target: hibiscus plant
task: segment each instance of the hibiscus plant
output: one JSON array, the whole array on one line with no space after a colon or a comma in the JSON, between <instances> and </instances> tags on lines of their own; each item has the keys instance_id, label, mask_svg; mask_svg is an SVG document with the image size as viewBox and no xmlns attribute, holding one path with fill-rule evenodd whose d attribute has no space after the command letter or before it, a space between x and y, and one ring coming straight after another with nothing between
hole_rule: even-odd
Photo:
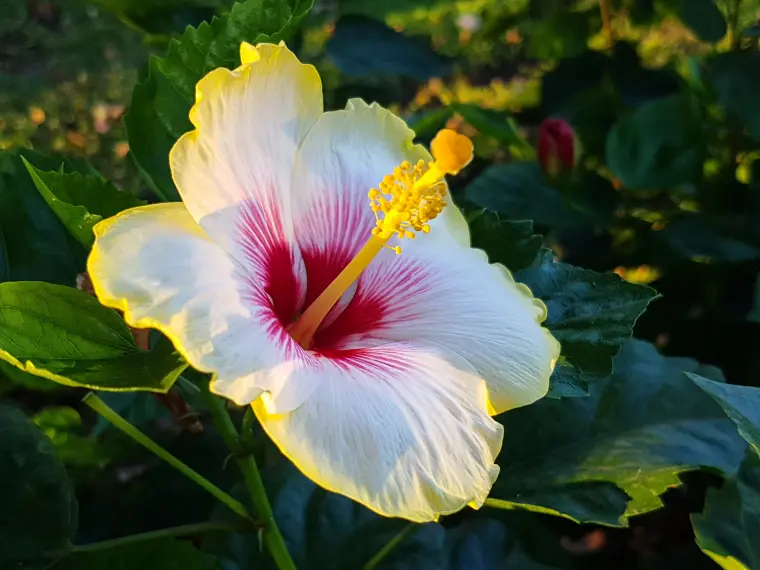
<instances>
[{"instance_id":1,"label":"hibiscus plant","mask_svg":"<svg viewBox=\"0 0 760 570\"><path fill-rule=\"evenodd\" d=\"M421 119L379 103L360 90L340 101L322 85L332 80L300 57L301 27L312 0L245 0L170 40L164 57L152 57L124 117L132 160L138 166L147 202L117 188L85 161L18 149L0 155L0 371L18 383L65 387L99 421L90 428L88 465L108 466L111 458L97 438L115 438L139 460L137 470L162 469L168 484L150 492L129 490L136 473L124 467L119 486L92 497L69 481L65 444L73 435L60 423L41 432L16 406L0 405L0 569L296 569L522 569L568 567L571 550L541 538L552 523L569 530L626 528L634 517L661 509L665 492L681 487L689 472L712 473L726 482L706 491L706 505L692 514L695 553L728 568L760 568L760 425L758 389L726 384L719 370L686 358L663 357L651 343L631 339L636 320L660 294L646 285L562 262L533 230L531 211L549 228L594 218L603 205L578 196L596 162L567 119L552 115L540 126L535 147L511 119L495 127L496 115L452 105L464 122ZM615 128L607 141L608 165L593 174L611 189L668 186L675 171L702 165L703 156L669 155L675 134L642 158L629 136L643 121ZM97 531L96 511L150 502L155 512L171 510L174 524ZM139 419L146 406L160 406L169 425L202 455L171 449ZM493 131L511 161L470 171L484 136ZM682 94L659 103L676 117L698 103ZM34 220L15 241L2 237L12 231L11 218ZM663 175L653 183L640 166L648 159ZM122 19L142 25L134 6ZM603 0L603 29L613 42Z\"/></svg>"}]
</instances>

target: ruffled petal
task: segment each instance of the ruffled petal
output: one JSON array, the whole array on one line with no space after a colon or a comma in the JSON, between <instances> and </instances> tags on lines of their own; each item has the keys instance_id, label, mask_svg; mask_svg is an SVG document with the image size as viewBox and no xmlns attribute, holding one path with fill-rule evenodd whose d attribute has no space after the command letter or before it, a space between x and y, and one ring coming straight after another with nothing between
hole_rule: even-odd
<instances>
[{"instance_id":1,"label":"ruffled petal","mask_svg":"<svg viewBox=\"0 0 760 570\"><path fill-rule=\"evenodd\" d=\"M433 159L425 148L413 143L414 133L400 118L376 104L368 105L359 98L348 101L346 110L324 113L306 136L296 158L293 186L297 198L294 205L295 232L305 263L309 281L305 307L332 281L369 238L376 219L369 206L368 192L405 160L414 163L421 159L427 162ZM469 236L465 219L456 207L451 206L433 223L435 239L450 240L468 246Z\"/></svg>"},{"instance_id":2,"label":"ruffled petal","mask_svg":"<svg viewBox=\"0 0 760 570\"><path fill-rule=\"evenodd\" d=\"M353 301L332 324L319 333L315 340L318 346L329 346L336 350L349 350L356 347L379 345L388 342L407 342L440 347L465 359L487 383L492 414L533 403L547 393L550 377L559 354L559 343L540 324L546 317L546 306L534 297L526 286L515 282L508 270L501 265L489 264L482 250L460 247L442 247L423 235L417 239L418 247L407 249L399 256L383 251L361 275Z\"/></svg>"},{"instance_id":3,"label":"ruffled petal","mask_svg":"<svg viewBox=\"0 0 760 570\"><path fill-rule=\"evenodd\" d=\"M418 348L406 342L376 348L359 350L334 358L321 358L319 369L312 372L323 377L322 384L302 406L287 414L269 414L262 403L254 402L254 410L267 433L304 474L326 489L348 496L382 515L400 517L419 522L436 520L439 515L455 512L469 504L477 508L483 504L498 473L494 460L501 447L503 427L488 416L485 384L466 363L439 350Z\"/></svg>"},{"instance_id":4,"label":"ruffled petal","mask_svg":"<svg viewBox=\"0 0 760 570\"><path fill-rule=\"evenodd\" d=\"M291 376L313 359L294 343L278 319L272 300L261 287L238 267L225 252L210 240L181 203L146 206L128 210L95 226L95 243L88 261L88 271L99 299L105 305L123 311L127 322L133 327L158 329L170 338L177 349L194 368L217 375L211 390L242 405L247 405L266 391L272 392L268 398L278 403L280 409L291 409L301 404L318 385L319 377L289 381Z\"/></svg>"},{"instance_id":5,"label":"ruffled petal","mask_svg":"<svg viewBox=\"0 0 760 570\"><path fill-rule=\"evenodd\" d=\"M313 66L302 64L285 45L261 44L255 47L244 43L240 51L243 65L232 71L223 68L215 69L198 82L196 89L196 103L189 114L195 130L182 136L170 153L172 175L187 209L208 235L242 266L271 278L270 291L276 288L288 290L277 295L284 311L293 314L302 300L305 287L302 261L293 240L291 176L297 148L323 110L321 80Z\"/></svg>"}]
</instances>

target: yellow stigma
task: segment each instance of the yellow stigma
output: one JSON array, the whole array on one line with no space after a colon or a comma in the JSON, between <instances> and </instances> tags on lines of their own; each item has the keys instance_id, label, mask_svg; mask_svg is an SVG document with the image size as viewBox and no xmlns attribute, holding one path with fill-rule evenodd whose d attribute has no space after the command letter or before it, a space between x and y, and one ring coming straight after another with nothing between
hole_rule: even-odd
<instances>
[{"instance_id":1,"label":"yellow stigma","mask_svg":"<svg viewBox=\"0 0 760 570\"><path fill-rule=\"evenodd\" d=\"M414 239L417 232L430 232L429 223L441 213L446 203L445 199L447 191L444 179L445 174L456 174L473 159L473 143L466 137L446 128L437 134L430 145L434 161L426 165L422 159L413 165L405 161L381 181L378 188L371 189L368 194L370 206L376 216L377 224L367 242L359 252L321 294L301 315L290 329L291 336L304 348L310 348L313 337L321 322L344 293L384 247L400 254L402 250L399 246L388 247L387 243L391 237Z\"/></svg>"}]
</instances>

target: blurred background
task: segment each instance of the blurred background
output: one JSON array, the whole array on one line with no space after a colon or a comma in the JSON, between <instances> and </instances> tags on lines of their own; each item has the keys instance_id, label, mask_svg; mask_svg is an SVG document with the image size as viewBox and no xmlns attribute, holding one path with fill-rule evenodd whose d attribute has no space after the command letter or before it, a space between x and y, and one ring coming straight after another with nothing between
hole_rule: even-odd
<instances>
[{"instance_id":1,"label":"blurred background","mask_svg":"<svg viewBox=\"0 0 760 570\"><path fill-rule=\"evenodd\" d=\"M404 117L425 143L444 125L473 137L477 160L452 185L457 202L473 213L484 207L506 219L529 219L559 260L599 271L614 271L629 281L649 284L664 295L640 319L634 335L654 342L666 355L687 356L721 368L731 383L760 386L760 286L760 123L759 0L316 0L313 10L289 45L322 73L327 108L341 108L351 96L382 103ZM132 159L123 120L135 85L145 76L149 55L164 53L172 37L231 8L228 0L4 0L0 13L0 150L22 147L88 159L123 191L154 200ZM82 394L5 368L0 370L0 392L36 412L35 420L52 438L77 480L82 508L99 509L100 500L147 467L129 464L130 445L114 433L106 444L92 437L107 429L104 424L85 431L75 405ZM694 547L687 512L699 507L701 479L673 496L667 509L643 517L628 530L578 529L562 519L550 519L557 545L573 555L577 568L716 567ZM167 525L193 517L182 511L209 509L210 499L180 502L172 512L144 512L147 496L161 497L160 504L188 495L191 483L163 477L166 466L154 466L141 484L119 499L122 517L110 523L109 534L127 533L148 516ZM217 442L179 438L167 407L151 396L131 393L132 403L122 411L182 456L183 450L200 461L199 446L218 456ZM119 457L115 479L98 482L100 468ZM140 494L141 512L130 499Z\"/></svg>"}]
</instances>

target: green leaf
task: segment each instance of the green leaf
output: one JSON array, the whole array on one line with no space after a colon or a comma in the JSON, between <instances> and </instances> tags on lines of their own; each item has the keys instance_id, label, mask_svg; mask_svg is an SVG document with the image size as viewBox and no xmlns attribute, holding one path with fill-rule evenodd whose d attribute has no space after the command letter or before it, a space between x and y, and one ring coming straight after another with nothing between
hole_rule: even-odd
<instances>
[{"instance_id":1,"label":"green leaf","mask_svg":"<svg viewBox=\"0 0 760 570\"><path fill-rule=\"evenodd\" d=\"M512 271L523 269L531 265L538 255L542 245L542 237L533 233L533 221L525 220L517 221L500 219L497 213L482 211L473 219L469 223L472 246L488 252L490 263L501 263Z\"/></svg>"},{"instance_id":2,"label":"green leaf","mask_svg":"<svg viewBox=\"0 0 760 570\"><path fill-rule=\"evenodd\" d=\"M725 36L727 31L727 25L725 19L713 0L670 0L682 22L691 29L703 40L707 42L717 42Z\"/></svg>"},{"instance_id":3,"label":"green leaf","mask_svg":"<svg viewBox=\"0 0 760 570\"><path fill-rule=\"evenodd\" d=\"M24 371L66 385L107 390L143 390L161 392L167 391L187 365L176 352L170 342L164 338L152 351L140 351L135 344L131 332L118 313L99 304L95 298L72 288L38 282L14 282L0 284L0 358Z\"/></svg>"},{"instance_id":4,"label":"green leaf","mask_svg":"<svg viewBox=\"0 0 760 570\"><path fill-rule=\"evenodd\" d=\"M210 19L222 4L222 0L95 0L95 2L116 13L120 19L131 27L139 29L147 34L158 35L180 33L189 25L196 25L206 19Z\"/></svg>"},{"instance_id":5,"label":"green leaf","mask_svg":"<svg viewBox=\"0 0 760 570\"><path fill-rule=\"evenodd\" d=\"M760 141L760 110L757 106L757 95L760 90L760 54L755 51L734 51L726 53L719 54L709 59L707 63L706 80L712 87L720 102L729 114L742 122L750 136L756 141Z\"/></svg>"},{"instance_id":6,"label":"green leaf","mask_svg":"<svg viewBox=\"0 0 760 570\"><path fill-rule=\"evenodd\" d=\"M400 75L420 80L445 76L451 72L451 60L434 52L428 43L419 38L407 36L388 27L383 23L367 16L343 16L337 23L333 34L327 44L327 53L341 72L353 76L362 76L376 74Z\"/></svg>"},{"instance_id":7,"label":"green leaf","mask_svg":"<svg viewBox=\"0 0 760 570\"><path fill-rule=\"evenodd\" d=\"M661 240L678 256L689 259L699 258L708 259L713 262L722 262L729 263L751 261L760 258L760 240L756 237L742 231L735 218L719 224L717 220L708 220L704 214L685 213L678 217L668 222L664 229L655 234L655 239Z\"/></svg>"},{"instance_id":8,"label":"green leaf","mask_svg":"<svg viewBox=\"0 0 760 570\"><path fill-rule=\"evenodd\" d=\"M760 535L760 458L753 452L749 451L736 478L727 480L720 489L708 489L703 514L692 514L691 518L698 546L725 570L760 570L760 543L757 539Z\"/></svg>"},{"instance_id":9,"label":"green leaf","mask_svg":"<svg viewBox=\"0 0 760 570\"><path fill-rule=\"evenodd\" d=\"M22 151L15 153L0 151L0 281L38 280L65 285L74 286L78 274L84 269L86 256L84 249L68 233L37 191L22 161L21 154L36 164L56 162L31 151ZM75 166L67 160L67 167ZM53 170L61 165L59 160Z\"/></svg>"},{"instance_id":10,"label":"green leaf","mask_svg":"<svg viewBox=\"0 0 760 570\"><path fill-rule=\"evenodd\" d=\"M187 116L194 100L195 85L207 72L219 67L234 68L238 66L240 43L279 42L290 34L311 8L313 0L247 0L234 5L229 13L208 23L204 22L196 28L188 27L179 40L172 40L164 58L151 58L147 78L136 85L128 113L125 117L131 154L159 197L166 200L178 200L179 196L172 182L168 161L169 151L178 137L192 128Z\"/></svg>"},{"instance_id":11,"label":"green leaf","mask_svg":"<svg viewBox=\"0 0 760 570\"><path fill-rule=\"evenodd\" d=\"M506 147L512 146L523 147L528 145L520 133L517 124L508 113L487 109L471 104L453 103L451 108L481 133L493 137Z\"/></svg>"},{"instance_id":12,"label":"green leaf","mask_svg":"<svg viewBox=\"0 0 760 570\"><path fill-rule=\"evenodd\" d=\"M217 570L221 568L216 558L195 548L190 542L172 539L160 539L148 543L123 546L100 551L76 553L56 564L56 570Z\"/></svg>"},{"instance_id":13,"label":"green leaf","mask_svg":"<svg viewBox=\"0 0 760 570\"><path fill-rule=\"evenodd\" d=\"M33 421L45 434L52 442L60 459L67 465L78 467L102 467L110 458L109 449L92 437L85 436L81 417L75 409L63 406L46 408L34 416Z\"/></svg>"},{"instance_id":14,"label":"green leaf","mask_svg":"<svg viewBox=\"0 0 760 570\"><path fill-rule=\"evenodd\" d=\"M575 519L610 524L611 513L594 502L594 495L589 495L590 502L558 502L562 494L573 496L576 484L594 482L616 485L632 498L625 515L632 516L662 507L659 495L669 487L680 485L679 474L699 469L709 469L727 476L733 475L741 462L746 445L718 405L682 373L692 372L707 376L719 376L720 372L685 358L664 358L648 343L632 340L625 344L615 360L615 372L609 380L592 385L590 397L555 400L546 398L532 405L498 416L508 434L498 460L502 470L491 494L495 498L553 508ZM552 499L539 501L542 496Z\"/></svg>"},{"instance_id":15,"label":"green leaf","mask_svg":"<svg viewBox=\"0 0 760 570\"><path fill-rule=\"evenodd\" d=\"M720 405L728 416L736 425L741 436L760 454L760 388L727 384L722 382L716 382L699 376L695 374L687 374L691 379Z\"/></svg>"},{"instance_id":16,"label":"green leaf","mask_svg":"<svg viewBox=\"0 0 760 570\"><path fill-rule=\"evenodd\" d=\"M507 510L516 510L560 517L580 523L587 522L612 526L618 526L627 524L623 517L631 497L615 484L604 482L591 481L575 483L570 487L549 487L519 495L512 500L488 499L487 506Z\"/></svg>"},{"instance_id":17,"label":"green leaf","mask_svg":"<svg viewBox=\"0 0 760 570\"><path fill-rule=\"evenodd\" d=\"M559 191L552 186L537 163L520 162L515 163L491 165L465 189L466 198L478 206L494 211L510 219L519 220L532 220L535 224L552 228L568 228L588 225L592 219L586 214L572 207Z\"/></svg>"},{"instance_id":18,"label":"green leaf","mask_svg":"<svg viewBox=\"0 0 760 570\"><path fill-rule=\"evenodd\" d=\"M430 141L436 135L439 130L443 129L453 113L452 109L448 107L442 107L433 109L423 110L406 117L407 124L416 133L416 139Z\"/></svg>"},{"instance_id":19,"label":"green leaf","mask_svg":"<svg viewBox=\"0 0 760 570\"><path fill-rule=\"evenodd\" d=\"M608 134L606 145L606 156L609 167L620 180L625 188L632 190L667 187L700 180L706 150L702 128L701 112L693 100L687 96L675 95L646 103L617 121Z\"/></svg>"},{"instance_id":20,"label":"green leaf","mask_svg":"<svg viewBox=\"0 0 760 570\"><path fill-rule=\"evenodd\" d=\"M515 568L543 569L520 550L501 522L485 518L464 520L461 524L447 528L435 523L417 524L400 519L382 517L345 497L322 489L304 476L281 455L263 474L276 519L296 566L301 570L356 570L373 561L375 570L490 570L524 562ZM227 565L243 569L274 570L272 562L249 535L210 536L203 548L215 554ZM230 516L227 512L217 509L218 516Z\"/></svg>"},{"instance_id":21,"label":"green leaf","mask_svg":"<svg viewBox=\"0 0 760 570\"><path fill-rule=\"evenodd\" d=\"M47 437L21 411L4 405L0 405L0 501L3 510L0 519L0 568L12 568L22 570L43 570L70 548L70 540L77 528L77 503L64 467Z\"/></svg>"},{"instance_id":22,"label":"green leaf","mask_svg":"<svg viewBox=\"0 0 760 570\"><path fill-rule=\"evenodd\" d=\"M527 23L524 34L526 38L526 50L528 58L543 60L570 58L580 55L587 47L589 38L600 26L600 18L597 10L584 13L564 10L550 18L545 16Z\"/></svg>"},{"instance_id":23,"label":"green leaf","mask_svg":"<svg viewBox=\"0 0 760 570\"><path fill-rule=\"evenodd\" d=\"M531 266L515 273L515 278L529 287L535 296L543 300L548 307L548 317L544 324L552 333L562 346L561 358L554 372L550 394L554 396L578 396L585 395L590 384L612 373L612 359L617 353L622 343L631 337L634 324L650 302L658 297L657 293L651 288L626 282L614 274L602 274L554 261L552 252L544 249ZM505 243L501 246L505 249L510 245Z\"/></svg>"},{"instance_id":24,"label":"green leaf","mask_svg":"<svg viewBox=\"0 0 760 570\"><path fill-rule=\"evenodd\" d=\"M78 172L65 173L61 171L53 171L45 172L35 167L22 157L24 163L37 189L49 206L69 232L89 251L94 240L93 226L102 219L110 217L126 209L145 204L133 196L119 191L107 180L99 176L82 174Z\"/></svg>"}]
</instances>

